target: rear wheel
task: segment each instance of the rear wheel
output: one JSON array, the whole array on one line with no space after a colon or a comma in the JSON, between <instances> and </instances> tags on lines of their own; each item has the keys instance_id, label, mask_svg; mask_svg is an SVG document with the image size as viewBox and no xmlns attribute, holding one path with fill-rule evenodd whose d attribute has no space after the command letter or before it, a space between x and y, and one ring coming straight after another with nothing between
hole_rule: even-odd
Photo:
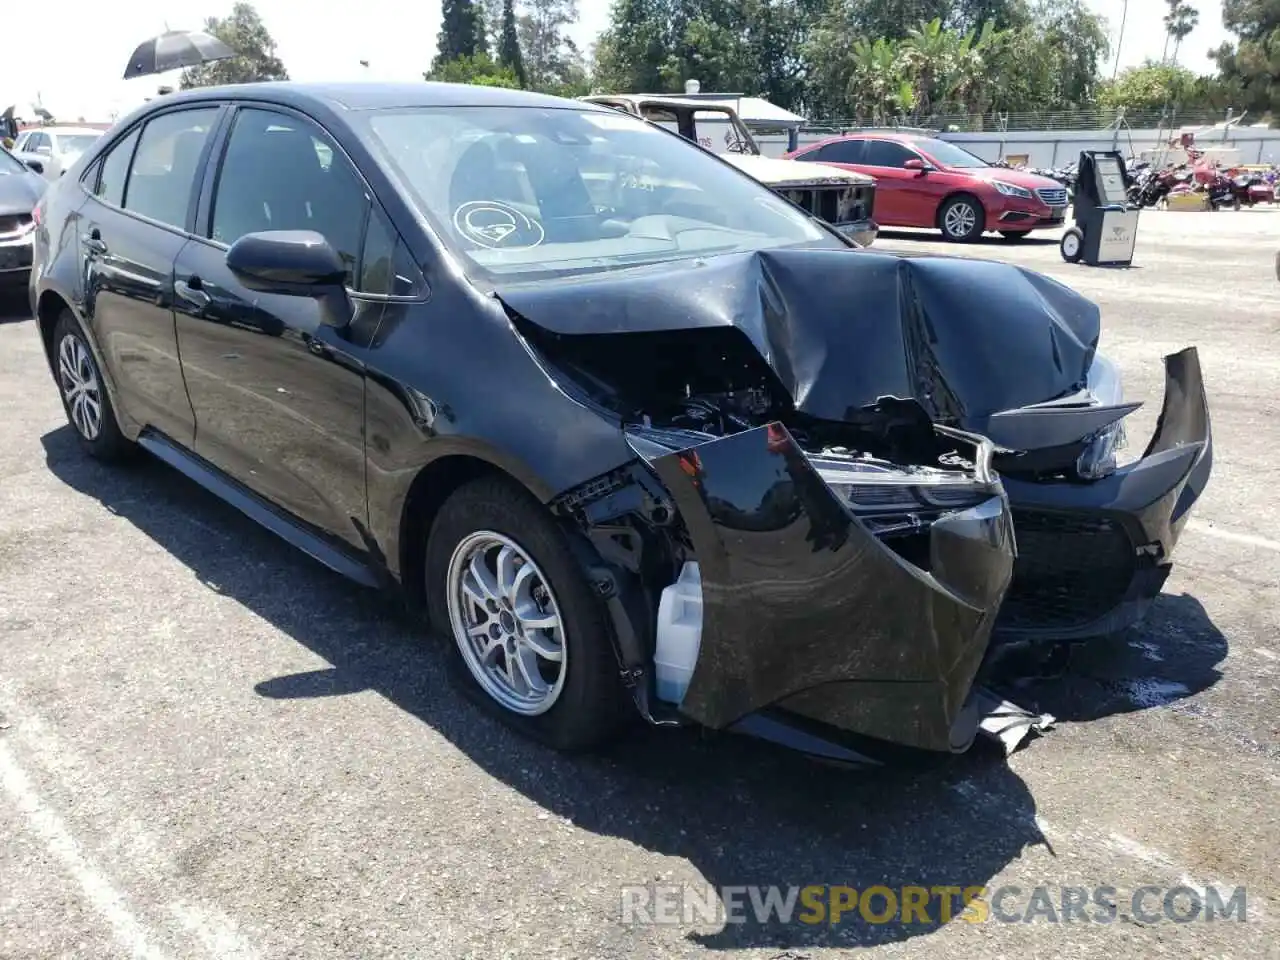
<instances>
[{"instance_id":1,"label":"rear wheel","mask_svg":"<svg viewBox=\"0 0 1280 960\"><path fill-rule=\"evenodd\" d=\"M984 230L985 213L976 199L966 196L956 196L947 201L939 211L939 225L946 240L953 242L970 242L980 237Z\"/></svg>"},{"instance_id":2,"label":"rear wheel","mask_svg":"<svg viewBox=\"0 0 1280 960\"><path fill-rule=\"evenodd\" d=\"M81 445L90 456L108 463L128 459L137 449L121 432L102 376L88 342L72 314L65 310L61 315L54 332L54 363L61 397L69 423L75 431Z\"/></svg>"},{"instance_id":3,"label":"rear wheel","mask_svg":"<svg viewBox=\"0 0 1280 960\"><path fill-rule=\"evenodd\" d=\"M451 647L469 694L516 731L562 750L588 749L609 739L619 726L624 698L606 614L571 552L567 538L542 505L511 481L498 477L478 479L458 489L443 505L432 527L427 545L426 584L429 612L436 631L452 639Z\"/></svg>"}]
</instances>

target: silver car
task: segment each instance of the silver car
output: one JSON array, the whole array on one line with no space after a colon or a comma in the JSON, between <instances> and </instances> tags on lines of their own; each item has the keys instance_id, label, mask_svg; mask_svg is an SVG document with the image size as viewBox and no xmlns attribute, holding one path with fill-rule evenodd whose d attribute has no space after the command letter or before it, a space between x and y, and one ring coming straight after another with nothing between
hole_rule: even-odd
<instances>
[{"instance_id":1,"label":"silver car","mask_svg":"<svg viewBox=\"0 0 1280 960\"><path fill-rule=\"evenodd\" d=\"M101 137L104 131L86 127L52 126L23 130L15 140L13 152L16 157L39 171L47 180L56 180L72 165L79 156Z\"/></svg>"}]
</instances>

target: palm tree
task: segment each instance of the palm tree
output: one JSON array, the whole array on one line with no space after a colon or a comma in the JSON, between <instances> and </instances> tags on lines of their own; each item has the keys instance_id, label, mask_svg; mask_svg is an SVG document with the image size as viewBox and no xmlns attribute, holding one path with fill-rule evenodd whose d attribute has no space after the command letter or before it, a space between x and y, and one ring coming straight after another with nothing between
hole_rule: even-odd
<instances>
[{"instance_id":1,"label":"palm tree","mask_svg":"<svg viewBox=\"0 0 1280 960\"><path fill-rule=\"evenodd\" d=\"M1199 18L1198 10L1184 2L1179 11L1178 16L1171 31L1175 41L1173 55L1173 61L1176 65L1181 42L1198 26Z\"/></svg>"},{"instance_id":2,"label":"palm tree","mask_svg":"<svg viewBox=\"0 0 1280 960\"><path fill-rule=\"evenodd\" d=\"M1199 25L1199 11L1184 0L1166 0L1168 11L1163 18L1166 34L1161 63L1168 61L1169 40L1174 40L1174 50L1173 59L1175 63L1181 42Z\"/></svg>"}]
</instances>

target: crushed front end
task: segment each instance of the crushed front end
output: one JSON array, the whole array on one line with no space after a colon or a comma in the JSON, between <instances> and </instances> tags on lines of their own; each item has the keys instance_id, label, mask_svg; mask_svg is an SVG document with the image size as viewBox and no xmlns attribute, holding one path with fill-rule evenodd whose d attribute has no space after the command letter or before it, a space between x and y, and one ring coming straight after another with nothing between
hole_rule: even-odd
<instances>
[{"instance_id":1,"label":"crushed front end","mask_svg":"<svg viewBox=\"0 0 1280 960\"><path fill-rule=\"evenodd\" d=\"M1124 438L1121 418L1063 444L1008 452L995 457L1013 509L1020 550L1013 582L996 627L998 642L1081 640L1111 634L1141 621L1171 572L1172 553L1191 510L1205 488L1212 469L1211 425L1197 351L1192 347L1165 358L1165 400L1153 437L1140 460L1117 466L1116 453ZM1103 358L1095 358L1089 390L1093 404L1074 396L1027 411L1036 419L1054 418L1069 423L1099 410L1125 416L1139 405L1121 403L1117 377ZM999 439L1005 417L993 416L991 433ZM1040 422L1035 432L1044 440L1049 426ZM1081 431L1077 425L1063 436Z\"/></svg>"},{"instance_id":2,"label":"crushed front end","mask_svg":"<svg viewBox=\"0 0 1280 960\"><path fill-rule=\"evenodd\" d=\"M775 422L717 439L696 439L684 433L650 428L630 429L627 435L670 492L689 539L688 559L699 564L703 621L696 667L678 706L683 714L711 728L727 728L765 710L781 721L788 713L876 741L932 751L967 749L977 730L977 715L964 710L1011 573L1014 544L1008 507L983 444L943 435L947 448L928 466L905 466L843 450L805 451L782 423Z\"/></svg>"},{"instance_id":3,"label":"crushed front end","mask_svg":"<svg viewBox=\"0 0 1280 960\"><path fill-rule=\"evenodd\" d=\"M888 402L857 425L800 416L745 337L733 329L597 337L553 336L516 317L520 329L562 389L618 418L636 462L566 493L553 505L592 545L593 578L613 613L621 664L642 712L657 722L691 722L759 735L839 760L897 751L950 754L968 748L979 728L974 685L1011 572L1015 546L1008 502L991 464L992 446L980 437L933 425L914 402ZM670 594L691 584L696 617L669 616ZM684 671L679 683L662 671Z\"/></svg>"}]
</instances>

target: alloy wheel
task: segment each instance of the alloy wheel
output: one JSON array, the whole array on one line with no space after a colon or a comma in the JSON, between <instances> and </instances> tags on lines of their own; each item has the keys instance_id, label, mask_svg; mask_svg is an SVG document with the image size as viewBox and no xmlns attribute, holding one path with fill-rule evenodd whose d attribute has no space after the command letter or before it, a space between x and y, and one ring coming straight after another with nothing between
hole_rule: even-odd
<instances>
[{"instance_id":1,"label":"alloy wheel","mask_svg":"<svg viewBox=\"0 0 1280 960\"><path fill-rule=\"evenodd\" d=\"M102 388L95 366L87 348L79 338L71 334L66 334L59 345L59 378L63 394L73 425L85 440L95 441L101 433L103 405Z\"/></svg>"},{"instance_id":2,"label":"alloy wheel","mask_svg":"<svg viewBox=\"0 0 1280 960\"><path fill-rule=\"evenodd\" d=\"M478 531L464 538L453 551L447 573L447 595L449 618L455 641L470 672L487 694L509 711L526 716L537 716L553 708L562 691L567 673L567 649L559 606L547 580L537 565L515 541L494 531Z\"/></svg>"},{"instance_id":3,"label":"alloy wheel","mask_svg":"<svg viewBox=\"0 0 1280 960\"><path fill-rule=\"evenodd\" d=\"M963 238L969 235L976 223L976 214L971 204L962 202L953 204L944 212L944 228L951 237L958 238Z\"/></svg>"}]
</instances>

